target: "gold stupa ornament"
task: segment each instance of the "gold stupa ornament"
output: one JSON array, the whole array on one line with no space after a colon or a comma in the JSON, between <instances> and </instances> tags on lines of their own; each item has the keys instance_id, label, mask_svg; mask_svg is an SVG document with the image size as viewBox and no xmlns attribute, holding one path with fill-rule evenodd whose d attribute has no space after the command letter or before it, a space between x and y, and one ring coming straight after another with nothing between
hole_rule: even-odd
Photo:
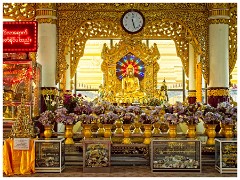
<instances>
[{"instance_id":1,"label":"gold stupa ornament","mask_svg":"<svg viewBox=\"0 0 240 180\"><path fill-rule=\"evenodd\" d=\"M35 137L34 126L34 125L31 119L27 113L26 114L28 106L25 104L25 100L22 95L20 107L19 105L18 108L17 118L13 125L12 124L12 129L10 135L11 138L30 138Z\"/></svg>"}]
</instances>

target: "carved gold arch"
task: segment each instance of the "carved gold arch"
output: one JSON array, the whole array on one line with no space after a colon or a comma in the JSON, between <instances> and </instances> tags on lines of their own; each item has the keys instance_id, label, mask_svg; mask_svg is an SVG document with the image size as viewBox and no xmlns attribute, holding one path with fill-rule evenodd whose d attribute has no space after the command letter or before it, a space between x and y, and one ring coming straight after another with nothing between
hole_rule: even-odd
<instances>
[{"instance_id":1,"label":"carved gold arch","mask_svg":"<svg viewBox=\"0 0 240 180\"><path fill-rule=\"evenodd\" d=\"M237 59L237 5L235 4L232 5L234 6L230 8L230 14L229 31L229 73L230 75L235 66Z\"/></svg>"},{"instance_id":2,"label":"carved gold arch","mask_svg":"<svg viewBox=\"0 0 240 180\"><path fill-rule=\"evenodd\" d=\"M181 59L183 66L187 76L189 71L188 68L188 58L189 40L190 38L195 45L193 46L198 48L196 49L200 55L202 52L201 48L199 44L189 28L181 22L177 20L168 19L158 20L151 22L145 27L143 31L135 35L130 35L124 32L118 22L105 21L101 19L88 21L83 22L79 28L75 30L74 34L69 38L68 43L65 48L64 55L70 53L70 72L71 78L73 78L79 61L84 53L85 44L88 39L95 38L122 38L120 39L129 38L152 39L173 39L176 45L177 54ZM64 59L62 63L60 59L57 63L61 65L57 65L58 71L58 79L63 77L66 65L66 60Z\"/></svg>"},{"instance_id":3,"label":"carved gold arch","mask_svg":"<svg viewBox=\"0 0 240 180\"><path fill-rule=\"evenodd\" d=\"M145 74L144 78L140 83L141 90L146 93L147 96L153 96L155 91L157 87L157 73L159 70L159 66L157 60L161 57L156 44L155 44L150 48L144 43L142 43L141 39L125 38L111 48L109 48L105 43L102 52L102 57L103 61L101 67L104 77L104 87L108 89L108 91L112 91L114 96L121 91L121 81L117 78L116 73L116 65L119 60L123 57L129 53L133 54L144 62L145 68Z\"/></svg>"}]
</instances>

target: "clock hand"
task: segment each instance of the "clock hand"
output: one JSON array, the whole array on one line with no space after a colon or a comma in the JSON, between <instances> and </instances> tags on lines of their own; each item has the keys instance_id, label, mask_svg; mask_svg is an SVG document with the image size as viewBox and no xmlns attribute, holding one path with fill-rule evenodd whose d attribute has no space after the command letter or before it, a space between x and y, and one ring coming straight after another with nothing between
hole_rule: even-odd
<instances>
[{"instance_id":1,"label":"clock hand","mask_svg":"<svg viewBox=\"0 0 240 180\"><path fill-rule=\"evenodd\" d=\"M134 29L135 29L135 25L133 19L132 20L132 21Z\"/></svg>"}]
</instances>

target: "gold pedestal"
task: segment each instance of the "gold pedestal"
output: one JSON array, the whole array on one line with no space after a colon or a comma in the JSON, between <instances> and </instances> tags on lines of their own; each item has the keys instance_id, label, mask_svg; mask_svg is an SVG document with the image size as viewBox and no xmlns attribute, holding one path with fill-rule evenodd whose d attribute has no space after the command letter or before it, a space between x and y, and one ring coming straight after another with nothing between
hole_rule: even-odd
<instances>
[{"instance_id":1,"label":"gold pedestal","mask_svg":"<svg viewBox=\"0 0 240 180\"><path fill-rule=\"evenodd\" d=\"M233 129L234 125L230 125L232 124L228 125L226 124L224 127L224 134L225 138L232 138L234 135Z\"/></svg>"},{"instance_id":2,"label":"gold pedestal","mask_svg":"<svg viewBox=\"0 0 240 180\"><path fill-rule=\"evenodd\" d=\"M47 138L51 138L52 134L52 127L53 129L52 125L47 125L45 126L44 127L44 137Z\"/></svg>"},{"instance_id":3,"label":"gold pedestal","mask_svg":"<svg viewBox=\"0 0 240 180\"><path fill-rule=\"evenodd\" d=\"M140 128L142 124L143 123L137 122L139 121L135 121L134 126L135 127L133 131L133 134L142 134L142 132Z\"/></svg>"},{"instance_id":4,"label":"gold pedestal","mask_svg":"<svg viewBox=\"0 0 240 180\"><path fill-rule=\"evenodd\" d=\"M92 134L91 127L92 129L92 124L82 124L83 130L82 129L83 133L83 136L86 138L91 138Z\"/></svg>"},{"instance_id":5,"label":"gold pedestal","mask_svg":"<svg viewBox=\"0 0 240 180\"><path fill-rule=\"evenodd\" d=\"M130 140L131 133L131 129L130 131L131 124L123 124L123 128L124 130L123 135L124 137L122 143L125 144L131 144L131 138Z\"/></svg>"},{"instance_id":6,"label":"gold pedestal","mask_svg":"<svg viewBox=\"0 0 240 180\"><path fill-rule=\"evenodd\" d=\"M112 134L111 130L112 126L112 124L103 124L104 130L104 137L106 138L110 138Z\"/></svg>"},{"instance_id":7,"label":"gold pedestal","mask_svg":"<svg viewBox=\"0 0 240 180\"><path fill-rule=\"evenodd\" d=\"M154 130L153 128L152 134L157 135L157 134L161 134L161 130L160 129L161 123L160 122L156 122L153 124Z\"/></svg>"},{"instance_id":8,"label":"gold pedestal","mask_svg":"<svg viewBox=\"0 0 240 180\"><path fill-rule=\"evenodd\" d=\"M194 124L188 124L187 137L190 138L195 138L196 136L196 125Z\"/></svg>"},{"instance_id":9,"label":"gold pedestal","mask_svg":"<svg viewBox=\"0 0 240 180\"><path fill-rule=\"evenodd\" d=\"M207 133L208 139L206 143L206 144L210 145L214 145L215 143L215 139L214 138L216 137L216 133L215 129L217 125L218 124L207 124Z\"/></svg>"},{"instance_id":10,"label":"gold pedestal","mask_svg":"<svg viewBox=\"0 0 240 180\"><path fill-rule=\"evenodd\" d=\"M123 134L123 130L122 127L123 123L121 119L119 119L115 121L116 128L114 133L117 134Z\"/></svg>"},{"instance_id":11,"label":"gold pedestal","mask_svg":"<svg viewBox=\"0 0 240 180\"><path fill-rule=\"evenodd\" d=\"M104 131L103 124L101 123L96 124L98 125L98 130L97 131L98 137L103 137L104 135Z\"/></svg>"},{"instance_id":12,"label":"gold pedestal","mask_svg":"<svg viewBox=\"0 0 240 180\"><path fill-rule=\"evenodd\" d=\"M177 125L175 124L169 124L168 134L170 138L176 138L177 134L177 130L175 129L177 129Z\"/></svg>"},{"instance_id":13,"label":"gold pedestal","mask_svg":"<svg viewBox=\"0 0 240 180\"><path fill-rule=\"evenodd\" d=\"M73 135L73 125L65 125L66 130L65 131L65 136L66 140L65 138L65 144L74 144L73 137L72 139Z\"/></svg>"},{"instance_id":14,"label":"gold pedestal","mask_svg":"<svg viewBox=\"0 0 240 180\"><path fill-rule=\"evenodd\" d=\"M146 144L150 144L151 143L151 139L152 131L151 133L152 124L143 124L145 130L144 133L144 138L145 136L143 143Z\"/></svg>"}]
</instances>

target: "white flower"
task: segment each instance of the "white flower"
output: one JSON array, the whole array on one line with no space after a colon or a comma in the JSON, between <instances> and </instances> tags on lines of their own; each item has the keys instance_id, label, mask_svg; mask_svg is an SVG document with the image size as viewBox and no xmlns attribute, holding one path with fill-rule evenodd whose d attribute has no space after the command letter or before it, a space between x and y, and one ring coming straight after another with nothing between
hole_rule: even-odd
<instances>
[{"instance_id":1,"label":"white flower","mask_svg":"<svg viewBox=\"0 0 240 180\"><path fill-rule=\"evenodd\" d=\"M52 101L51 106L55 106L57 104L56 101Z\"/></svg>"}]
</instances>

